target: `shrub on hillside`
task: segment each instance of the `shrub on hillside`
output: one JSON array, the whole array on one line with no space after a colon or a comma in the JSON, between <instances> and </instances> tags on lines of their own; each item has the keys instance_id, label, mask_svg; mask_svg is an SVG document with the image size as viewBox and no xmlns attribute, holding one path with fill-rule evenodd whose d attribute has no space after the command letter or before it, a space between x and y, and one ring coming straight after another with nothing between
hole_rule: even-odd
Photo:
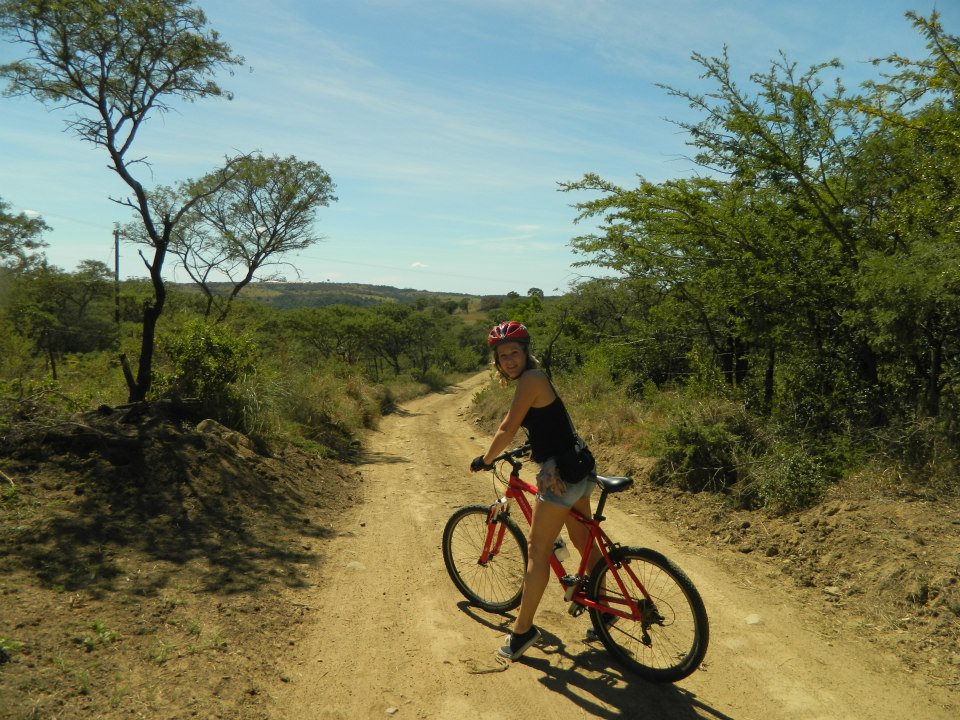
<instances>
[{"instance_id":1,"label":"shrub on hillside","mask_svg":"<svg viewBox=\"0 0 960 720\"><path fill-rule=\"evenodd\" d=\"M357 437L364 428L373 428L382 413L388 394L384 387L370 382L359 369L336 362L330 362L313 369L289 368L282 380L275 381L273 393L276 397L275 410L285 434L292 438L301 437L313 443L321 454L344 458L354 455L357 449Z\"/></svg>"},{"instance_id":2,"label":"shrub on hillside","mask_svg":"<svg viewBox=\"0 0 960 720\"><path fill-rule=\"evenodd\" d=\"M670 484L685 490L723 492L739 507L767 507L776 512L794 511L815 504L838 475L833 462L799 440L790 441L782 437L762 418L753 415L740 403L720 398L710 398L693 402L687 394L668 401L661 395L660 404L669 406L660 434L658 452L659 458L651 474L652 481L659 484Z\"/></svg>"},{"instance_id":3,"label":"shrub on hillside","mask_svg":"<svg viewBox=\"0 0 960 720\"><path fill-rule=\"evenodd\" d=\"M249 381L256 368L255 345L248 335L238 334L225 325L212 325L199 320L190 320L177 334L164 338L159 347L169 366L168 371L157 371L154 383L154 394L159 397L169 397L197 402L200 413L232 428L250 432L256 404L251 402L256 396Z\"/></svg>"},{"instance_id":4,"label":"shrub on hillside","mask_svg":"<svg viewBox=\"0 0 960 720\"><path fill-rule=\"evenodd\" d=\"M760 441L755 421L741 404L718 398L709 398L698 402L680 402L666 418L658 439L657 454L659 458L651 474L651 480L658 484L671 484L683 489L699 492L704 490L727 491L739 480L742 466L750 462Z\"/></svg>"},{"instance_id":5,"label":"shrub on hillside","mask_svg":"<svg viewBox=\"0 0 960 720\"><path fill-rule=\"evenodd\" d=\"M780 444L770 449L754 466L750 486L746 491L754 494L761 504L777 512L790 512L808 507L820 500L831 482L827 469L822 460L815 455L808 452L801 446L788 444Z\"/></svg>"},{"instance_id":6,"label":"shrub on hillside","mask_svg":"<svg viewBox=\"0 0 960 720\"><path fill-rule=\"evenodd\" d=\"M434 367L429 367L425 373L417 374L416 379L428 387L430 391L437 392L445 389L449 384L445 375L438 369Z\"/></svg>"},{"instance_id":7,"label":"shrub on hillside","mask_svg":"<svg viewBox=\"0 0 960 720\"><path fill-rule=\"evenodd\" d=\"M888 429L881 433L878 438L879 448L887 463L895 468L898 475L909 480L911 484L925 487L929 494L951 496L960 495L960 437L950 431L946 424L931 418L918 418Z\"/></svg>"},{"instance_id":8,"label":"shrub on hillside","mask_svg":"<svg viewBox=\"0 0 960 720\"><path fill-rule=\"evenodd\" d=\"M515 387L511 386L501 386L491 373L489 382L474 394L472 410L476 417L476 422L483 430L493 432L509 408ZM522 437L521 433L514 444L520 444Z\"/></svg>"}]
</instances>

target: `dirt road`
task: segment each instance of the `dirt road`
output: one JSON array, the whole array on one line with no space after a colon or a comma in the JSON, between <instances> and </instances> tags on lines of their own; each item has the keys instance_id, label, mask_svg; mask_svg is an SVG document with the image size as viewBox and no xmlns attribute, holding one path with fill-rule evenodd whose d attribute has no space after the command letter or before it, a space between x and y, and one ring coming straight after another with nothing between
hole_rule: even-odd
<instances>
[{"instance_id":1,"label":"dirt road","mask_svg":"<svg viewBox=\"0 0 960 720\"><path fill-rule=\"evenodd\" d=\"M677 685L653 686L624 674L599 646L582 642L590 620L570 617L555 585L549 586L536 621L544 633L543 644L503 671L492 655L512 618L469 608L446 576L439 541L446 518L460 505L496 499L489 474L470 476L466 465L488 442L467 420L471 397L487 378L481 374L444 393L419 399L385 420L369 440L370 453L363 472L364 504L342 517L340 537L333 541L312 599L315 615L304 627L284 670L288 682L272 699L270 714L279 720L323 720L390 717L453 720L531 718L616 718L752 720L953 719L960 716L955 697L947 689L928 686L922 674L905 675L892 657L881 656L866 642L830 640L821 611L801 605L781 578L746 572L729 559L675 544L672 529L657 522L656 509L612 499L606 528L622 543L651 546L675 560L700 588L711 620L711 645L704 668Z\"/></svg>"}]
</instances>

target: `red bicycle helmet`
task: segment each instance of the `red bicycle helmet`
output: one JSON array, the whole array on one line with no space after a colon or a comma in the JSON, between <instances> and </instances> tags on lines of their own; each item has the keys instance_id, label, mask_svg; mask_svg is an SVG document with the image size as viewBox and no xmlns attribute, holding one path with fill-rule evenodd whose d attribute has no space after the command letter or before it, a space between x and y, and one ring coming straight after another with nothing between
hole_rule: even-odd
<instances>
[{"instance_id":1,"label":"red bicycle helmet","mask_svg":"<svg viewBox=\"0 0 960 720\"><path fill-rule=\"evenodd\" d=\"M530 337L528 330L524 325L516 321L503 321L492 328L488 336L488 344L492 349L504 342L514 342L529 343Z\"/></svg>"}]
</instances>

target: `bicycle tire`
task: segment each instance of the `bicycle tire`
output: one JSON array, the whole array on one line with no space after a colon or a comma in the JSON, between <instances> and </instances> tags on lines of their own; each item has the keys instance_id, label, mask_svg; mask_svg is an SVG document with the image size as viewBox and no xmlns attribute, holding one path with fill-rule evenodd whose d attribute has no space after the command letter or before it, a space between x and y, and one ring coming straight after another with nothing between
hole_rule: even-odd
<instances>
[{"instance_id":1,"label":"bicycle tire","mask_svg":"<svg viewBox=\"0 0 960 720\"><path fill-rule=\"evenodd\" d=\"M675 682L688 676L699 667L706 653L709 641L709 622L701 596L690 579L678 566L661 554L648 548L622 547L611 552L611 560L618 570L627 564L646 589L652 603L647 600L628 572L618 572L631 597L640 604L644 620L635 621L620 617L609 626L602 621L607 613L590 607L591 620L596 634L606 649L630 671L652 682ZM616 605L619 597L622 605L623 592L610 574L610 567L602 558L591 572L586 590L588 598L602 604Z\"/></svg>"},{"instance_id":2,"label":"bicycle tire","mask_svg":"<svg viewBox=\"0 0 960 720\"><path fill-rule=\"evenodd\" d=\"M472 505L460 508L449 518L443 531L442 552L447 571L454 584L472 604L488 611L501 613L516 608L520 604L524 574L527 562L527 546L525 537L514 521L503 514L497 522L505 529L499 551L484 564L479 563L485 544L488 525L489 505Z\"/></svg>"}]
</instances>

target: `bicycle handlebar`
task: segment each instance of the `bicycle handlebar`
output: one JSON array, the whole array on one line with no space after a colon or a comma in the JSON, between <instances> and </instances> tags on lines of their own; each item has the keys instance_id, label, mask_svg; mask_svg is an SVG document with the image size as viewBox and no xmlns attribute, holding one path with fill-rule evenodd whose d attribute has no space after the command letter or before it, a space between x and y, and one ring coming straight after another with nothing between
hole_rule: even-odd
<instances>
[{"instance_id":1,"label":"bicycle handlebar","mask_svg":"<svg viewBox=\"0 0 960 720\"><path fill-rule=\"evenodd\" d=\"M520 458L528 457L531 452L531 447L530 443L525 443L519 447L506 451L492 460L490 464L491 468L497 463L502 461L506 461L516 468L520 463L518 462Z\"/></svg>"}]
</instances>

